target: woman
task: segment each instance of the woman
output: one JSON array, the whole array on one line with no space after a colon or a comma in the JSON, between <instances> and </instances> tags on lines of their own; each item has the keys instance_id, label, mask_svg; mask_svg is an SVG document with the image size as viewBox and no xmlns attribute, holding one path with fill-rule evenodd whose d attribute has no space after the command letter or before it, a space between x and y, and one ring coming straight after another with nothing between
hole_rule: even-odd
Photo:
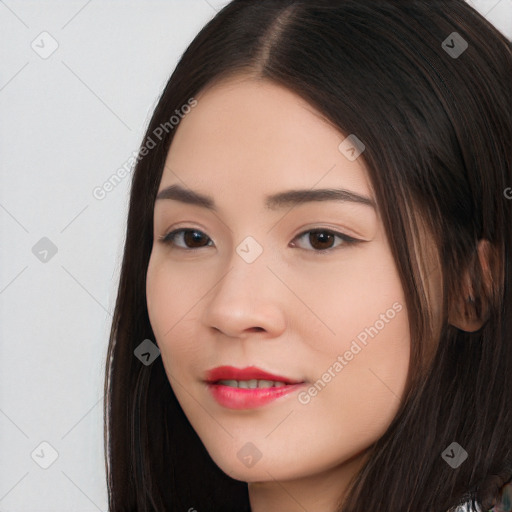
<instances>
[{"instance_id":1,"label":"woman","mask_svg":"<svg viewBox=\"0 0 512 512\"><path fill-rule=\"evenodd\" d=\"M105 386L105 435L110 511L366 511L420 512L510 510L506 485L512 478L512 410L512 332L511 223L512 55L510 42L462 0L436 2L388 0L234 0L202 29L183 55L154 110L134 171L122 270L108 353Z\"/></svg>"}]
</instances>

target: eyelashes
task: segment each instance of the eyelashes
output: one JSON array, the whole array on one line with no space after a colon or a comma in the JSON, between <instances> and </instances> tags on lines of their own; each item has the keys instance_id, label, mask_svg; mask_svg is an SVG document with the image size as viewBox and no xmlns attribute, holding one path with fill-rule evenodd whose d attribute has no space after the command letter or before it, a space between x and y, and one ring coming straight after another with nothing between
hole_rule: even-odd
<instances>
[{"instance_id":1,"label":"eyelashes","mask_svg":"<svg viewBox=\"0 0 512 512\"><path fill-rule=\"evenodd\" d=\"M202 235L207 238L208 238L204 233L196 229L190 228L182 228L174 230L160 238L161 241L167 245L176 246L176 238L181 234L185 235L185 233L194 235L192 237L188 236L188 241L196 241L202 238L201 234ZM207 246L193 247L182 247L178 246L178 248L188 250L196 250Z\"/></svg>"},{"instance_id":2,"label":"eyelashes","mask_svg":"<svg viewBox=\"0 0 512 512\"><path fill-rule=\"evenodd\" d=\"M316 241L320 240L320 245L325 244L326 241L338 239L342 242L332 247L320 247L319 249L313 248L315 252L323 252L332 251L345 246L352 245L359 242L359 240L340 232L322 228L316 228L314 229L305 231L295 237L292 243L296 240L305 239L306 235L310 236L306 239L311 247L313 247L312 240ZM294 242L293 247L297 246Z\"/></svg>"},{"instance_id":3,"label":"eyelashes","mask_svg":"<svg viewBox=\"0 0 512 512\"><path fill-rule=\"evenodd\" d=\"M304 249L304 247L298 247L300 249L306 250L311 252L322 253L330 252L341 248L353 245L363 241L347 235L343 233L324 228L319 227L302 232L291 241L292 247L297 247L295 240L305 240L306 235L309 235L307 242L312 249ZM204 233L198 229L184 227L174 230L158 238L161 242L174 248L188 252L195 252L203 248L212 247L213 241ZM341 241L338 245L324 247L337 239ZM184 245L177 244L177 241L184 242ZM320 248L313 247L319 242Z\"/></svg>"}]
</instances>

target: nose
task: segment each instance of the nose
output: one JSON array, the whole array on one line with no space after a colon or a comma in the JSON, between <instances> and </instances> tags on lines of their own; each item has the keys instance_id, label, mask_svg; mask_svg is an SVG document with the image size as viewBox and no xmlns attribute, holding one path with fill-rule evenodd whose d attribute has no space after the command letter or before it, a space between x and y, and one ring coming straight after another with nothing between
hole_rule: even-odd
<instances>
[{"instance_id":1,"label":"nose","mask_svg":"<svg viewBox=\"0 0 512 512\"><path fill-rule=\"evenodd\" d=\"M227 270L205 298L202 315L202 322L207 328L222 332L227 337L241 338L246 337L251 333L262 332L264 337L278 337L284 330L286 326L285 304L290 303L290 298L286 294L286 287L267 266L263 255L251 263L247 263L234 251Z\"/></svg>"}]
</instances>

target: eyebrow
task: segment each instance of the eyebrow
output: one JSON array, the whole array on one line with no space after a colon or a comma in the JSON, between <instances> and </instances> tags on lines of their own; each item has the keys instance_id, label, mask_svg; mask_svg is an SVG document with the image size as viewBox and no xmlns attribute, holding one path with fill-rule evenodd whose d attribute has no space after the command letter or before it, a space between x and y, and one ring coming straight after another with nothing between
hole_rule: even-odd
<instances>
[{"instance_id":1,"label":"eyebrow","mask_svg":"<svg viewBox=\"0 0 512 512\"><path fill-rule=\"evenodd\" d=\"M349 202L362 204L370 207L376 210L376 204L371 198L343 189L301 189L281 192L266 197L265 202L265 208L273 210L308 202L332 201ZM156 200L160 200L165 199L178 201L189 204L203 207L216 212L217 210L214 200L211 196L204 195L193 190L184 188L178 184L174 184L162 189L157 195Z\"/></svg>"}]
</instances>

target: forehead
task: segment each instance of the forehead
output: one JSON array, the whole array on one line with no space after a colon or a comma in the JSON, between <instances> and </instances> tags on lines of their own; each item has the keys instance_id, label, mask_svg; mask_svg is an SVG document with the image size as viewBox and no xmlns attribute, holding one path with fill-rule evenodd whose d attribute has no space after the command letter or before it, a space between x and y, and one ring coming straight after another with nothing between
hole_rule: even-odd
<instances>
[{"instance_id":1,"label":"forehead","mask_svg":"<svg viewBox=\"0 0 512 512\"><path fill-rule=\"evenodd\" d=\"M358 193L372 196L370 183L362 158L350 162L339 149L339 145L347 136L334 127L303 99L285 87L266 80L258 80L242 76L236 76L213 85L196 96L197 106L184 117L177 128L167 158L161 186L182 180L189 186L197 185L214 190L221 186L251 191L266 190L269 194L276 189L319 186L348 188Z\"/></svg>"}]
</instances>

